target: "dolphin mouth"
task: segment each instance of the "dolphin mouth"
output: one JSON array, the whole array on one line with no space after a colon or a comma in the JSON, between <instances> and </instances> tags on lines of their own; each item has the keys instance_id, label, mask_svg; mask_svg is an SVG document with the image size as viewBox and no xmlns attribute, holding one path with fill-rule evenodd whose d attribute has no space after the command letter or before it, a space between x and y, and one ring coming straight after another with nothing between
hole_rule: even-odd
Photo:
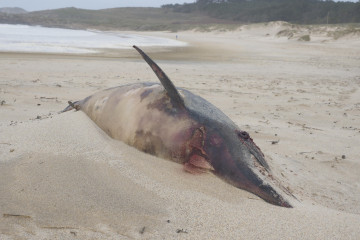
<instances>
[{"instance_id":1,"label":"dolphin mouth","mask_svg":"<svg viewBox=\"0 0 360 240\"><path fill-rule=\"evenodd\" d=\"M271 184L266 183L270 181L264 181L261 179L257 177L254 178L256 179L248 179L244 185L244 181L238 182L234 184L233 185L239 188L250 192L256 195L265 201L271 204L278 206L289 208L293 208L292 204L284 197L285 193L290 195L292 194L287 192L289 191L283 191L283 189L280 184L275 184L277 183L275 180L270 182ZM230 181L232 182L234 183L234 181Z\"/></svg>"},{"instance_id":2,"label":"dolphin mouth","mask_svg":"<svg viewBox=\"0 0 360 240\"><path fill-rule=\"evenodd\" d=\"M270 167L262 165L259 161L252 153L250 157L254 165L253 170L256 179L257 177L259 181L263 183L259 184L254 184L253 188L255 188L253 192L260 197L266 201L275 205L290 208L294 207L279 193L286 193L290 195L292 194L285 189L279 182L271 173Z\"/></svg>"},{"instance_id":3,"label":"dolphin mouth","mask_svg":"<svg viewBox=\"0 0 360 240\"><path fill-rule=\"evenodd\" d=\"M274 205L289 208L293 208L292 204L288 200L287 196L291 196L295 198L286 188L281 185L280 181L273 176L269 168L266 168L259 163L254 155L250 154L249 158L252 160L246 164L239 164L239 162L228 159L226 162L228 167L224 168L217 168L214 172L232 185L236 187L252 193L264 200L264 201Z\"/></svg>"},{"instance_id":4,"label":"dolphin mouth","mask_svg":"<svg viewBox=\"0 0 360 240\"><path fill-rule=\"evenodd\" d=\"M259 197L266 202L274 205L289 208L293 208L292 204L282 195L288 194L293 195L287 191L282 191L283 189L280 184L276 184L276 181L272 181L268 184L269 181L265 181L254 174L251 174L251 176L236 172L236 176L227 176L227 174L222 173L215 171L214 173L230 184L238 188L249 192Z\"/></svg>"},{"instance_id":5,"label":"dolphin mouth","mask_svg":"<svg viewBox=\"0 0 360 240\"><path fill-rule=\"evenodd\" d=\"M268 185L262 185L258 187L257 188L254 192L257 195L263 199L267 202L272 204L275 205L288 208L293 208L293 206L275 190L272 186Z\"/></svg>"},{"instance_id":6,"label":"dolphin mouth","mask_svg":"<svg viewBox=\"0 0 360 240\"><path fill-rule=\"evenodd\" d=\"M271 169L260 164L257 159L254 155L250 155L253 162L253 173L260 184L256 184L253 186L257 189L254 189L255 194L262 198L266 201L275 205L284 207L291 208L294 207L284 198L285 194L292 195L289 190L282 186L279 180L275 178L271 172Z\"/></svg>"}]
</instances>

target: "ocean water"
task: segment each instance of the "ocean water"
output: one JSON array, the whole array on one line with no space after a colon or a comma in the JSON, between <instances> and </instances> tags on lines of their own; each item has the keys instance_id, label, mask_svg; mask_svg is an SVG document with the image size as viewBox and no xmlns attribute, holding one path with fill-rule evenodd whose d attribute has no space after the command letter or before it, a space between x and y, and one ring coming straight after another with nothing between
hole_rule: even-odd
<instances>
[{"instance_id":1,"label":"ocean water","mask_svg":"<svg viewBox=\"0 0 360 240\"><path fill-rule=\"evenodd\" d=\"M140 47L147 46L165 46L169 47L186 46L187 44L178 40L165 38L115 32L107 32L92 30L76 30L56 28L49 28L37 26L0 24L0 51L11 52L29 52L52 53L72 53L81 54L101 52L104 49L124 49L131 48L134 44Z\"/></svg>"}]
</instances>

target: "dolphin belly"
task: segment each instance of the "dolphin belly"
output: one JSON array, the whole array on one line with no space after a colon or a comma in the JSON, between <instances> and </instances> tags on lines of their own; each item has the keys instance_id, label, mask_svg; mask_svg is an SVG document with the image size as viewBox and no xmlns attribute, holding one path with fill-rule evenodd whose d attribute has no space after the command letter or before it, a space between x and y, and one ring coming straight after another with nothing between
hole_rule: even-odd
<instances>
[{"instance_id":1,"label":"dolphin belly","mask_svg":"<svg viewBox=\"0 0 360 240\"><path fill-rule=\"evenodd\" d=\"M124 142L142 151L164 158L183 163L186 157L186 142L190 137L192 129L197 125L184 111L180 110L174 109L162 86L154 83L155 84L135 84L117 87L101 91L79 102L80 109L84 112L105 132L113 138Z\"/></svg>"}]
</instances>

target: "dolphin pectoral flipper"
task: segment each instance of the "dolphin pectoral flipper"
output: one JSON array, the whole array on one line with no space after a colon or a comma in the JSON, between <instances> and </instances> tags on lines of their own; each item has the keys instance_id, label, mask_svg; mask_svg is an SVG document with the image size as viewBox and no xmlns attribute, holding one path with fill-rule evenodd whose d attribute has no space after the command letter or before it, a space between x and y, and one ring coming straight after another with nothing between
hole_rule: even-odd
<instances>
[{"instance_id":1,"label":"dolphin pectoral flipper","mask_svg":"<svg viewBox=\"0 0 360 240\"><path fill-rule=\"evenodd\" d=\"M184 163L184 170L188 172L193 174L204 173L209 171L213 171L214 169L205 157L200 155L194 154L189 158L188 162Z\"/></svg>"},{"instance_id":2,"label":"dolphin pectoral flipper","mask_svg":"<svg viewBox=\"0 0 360 240\"><path fill-rule=\"evenodd\" d=\"M140 53L143 58L149 65L157 76L167 93L167 94L173 102L174 103L179 107L183 108L185 107L183 99L174 85L168 77L158 65L146 54L140 49L136 46L132 46Z\"/></svg>"}]
</instances>

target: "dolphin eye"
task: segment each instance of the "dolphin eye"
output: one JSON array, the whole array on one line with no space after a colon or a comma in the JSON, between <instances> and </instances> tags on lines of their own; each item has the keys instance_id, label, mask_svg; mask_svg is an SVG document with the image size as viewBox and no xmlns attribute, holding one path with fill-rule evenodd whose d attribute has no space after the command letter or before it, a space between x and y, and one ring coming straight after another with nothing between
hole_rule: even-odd
<instances>
[{"instance_id":1,"label":"dolphin eye","mask_svg":"<svg viewBox=\"0 0 360 240\"><path fill-rule=\"evenodd\" d=\"M245 131L237 131L237 133L238 137L239 137L246 140L250 138L249 134Z\"/></svg>"}]
</instances>

